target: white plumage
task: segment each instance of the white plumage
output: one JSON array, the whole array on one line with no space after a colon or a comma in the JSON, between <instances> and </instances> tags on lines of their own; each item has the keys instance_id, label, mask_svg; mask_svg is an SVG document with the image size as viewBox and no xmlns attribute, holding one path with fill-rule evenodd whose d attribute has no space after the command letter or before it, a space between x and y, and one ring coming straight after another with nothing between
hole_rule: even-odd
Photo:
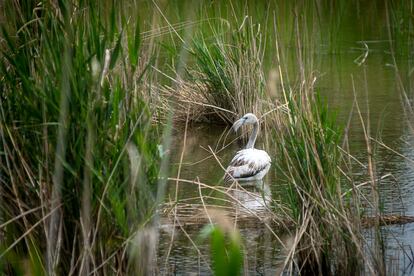
<instances>
[{"instance_id":1,"label":"white plumage","mask_svg":"<svg viewBox=\"0 0 414 276\"><path fill-rule=\"evenodd\" d=\"M255 150L254 146L259 130L259 125L257 117L251 113L247 113L240 119L235 122L233 127L236 132L242 125L250 124L254 125L253 131L250 137L245 149L238 151L226 170L226 172L224 180L227 182L233 179L240 181L246 181L261 180L266 175L270 168L271 164L271 160L269 155L265 151L256 149Z\"/></svg>"}]
</instances>

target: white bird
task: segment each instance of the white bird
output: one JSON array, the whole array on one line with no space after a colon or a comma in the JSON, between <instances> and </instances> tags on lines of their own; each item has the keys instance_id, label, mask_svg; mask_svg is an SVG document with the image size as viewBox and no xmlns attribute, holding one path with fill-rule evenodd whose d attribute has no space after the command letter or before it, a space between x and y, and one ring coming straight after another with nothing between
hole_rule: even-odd
<instances>
[{"instance_id":1,"label":"white bird","mask_svg":"<svg viewBox=\"0 0 414 276\"><path fill-rule=\"evenodd\" d=\"M255 150L254 146L259 130L259 123L257 117L251 113L247 113L233 124L233 128L236 132L242 125L253 124L254 126L245 149L238 151L230 163L226 170L224 181L228 182L234 179L241 181L248 181L261 180L266 175L270 168L271 164L271 158L265 151L256 149Z\"/></svg>"}]
</instances>

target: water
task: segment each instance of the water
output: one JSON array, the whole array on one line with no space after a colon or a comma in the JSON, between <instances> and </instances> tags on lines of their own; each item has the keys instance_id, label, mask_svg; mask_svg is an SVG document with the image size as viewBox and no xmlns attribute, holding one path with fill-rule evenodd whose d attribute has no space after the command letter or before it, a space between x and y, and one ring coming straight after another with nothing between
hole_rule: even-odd
<instances>
[{"instance_id":1,"label":"water","mask_svg":"<svg viewBox=\"0 0 414 276\"><path fill-rule=\"evenodd\" d=\"M340 15L342 19L337 21L339 9L319 18L327 26L315 35L315 40L321 42L313 50L313 62L318 81L316 86L331 110L336 112L338 124L346 125L349 120L349 149L351 154L363 164L367 165L367 155L364 131L355 103L359 106L365 126L369 125L370 136L399 153L394 153L372 140L377 177L388 175L378 183L381 200L381 209L384 214L392 214L414 216L414 131L410 127L412 118L403 107L405 100L401 93L404 86L410 102L413 94L412 57L403 55L405 49L397 36L393 38L394 47L400 46L395 62L398 66L398 76L390 50L390 42L386 25L386 6L382 5L361 4L358 0L358 5L349 4ZM220 181L224 173L220 163L225 167L238 149L243 146L228 129L218 125L189 126L184 144L184 131L182 127L175 129L173 150L174 156L171 176L198 181L212 186L223 185ZM192 223L193 217L186 221L182 227L172 227L169 220L161 230L158 254L161 272L181 274L210 274L210 258L207 240L200 240L200 234L204 223ZM248 274L272 275L278 272L283 263L286 253L275 236L270 230L272 222L255 218L236 223L243 241ZM385 250L385 260L388 274L408 275L413 273L414 247L414 223L381 227ZM208 190L194 184L169 181L167 203L176 199L196 207L188 211L196 217L205 211L200 201L200 192L208 205L225 205L237 209L232 202L224 202L225 197L221 192ZM265 186L245 187L249 193L242 192L233 196L259 216L265 215L266 198L276 199L285 195L272 168L264 180ZM277 7L281 9L278 25L281 30L282 47L292 47L289 40L291 18L289 5L281 3ZM287 54L289 83L295 83L297 71L295 56ZM355 165L352 171L359 183L369 180L366 167ZM256 147L275 155L273 148L259 138ZM277 67L275 59L265 59L266 74ZM289 243L290 236L288 231L282 231L276 235L285 243ZM370 228L363 234L369 245L374 238L374 233ZM274 45L271 38L267 42L267 52L274 56ZM257 16L260 12L260 4L253 14ZM366 213L370 216L370 208L366 205ZM180 167L180 157L183 152L183 159ZM324 40L324 32L330 37ZM209 146L216 155L212 155Z\"/></svg>"},{"instance_id":2,"label":"water","mask_svg":"<svg viewBox=\"0 0 414 276\"><path fill-rule=\"evenodd\" d=\"M240 232L246 252L246 257L248 261L248 272L256 274L270 273L274 274L284 257L280 255L281 249L280 244L265 224L252 217L250 212L260 216L264 214L273 192L267 183L273 183L274 174L269 174L265 179L265 184L245 187L247 191L239 190L231 192L232 197L240 203L237 207L239 217L237 227ZM220 182L223 175L223 171L215 158L209 151L210 146L217 156L225 167L240 146L237 142L230 143L236 136L228 130L214 126L191 126L187 133L183 161L180 173L180 178L192 180L198 178L200 182L212 185L224 185ZM200 234L203 224L191 224L193 220L187 220L190 225L182 228L177 227L173 231L171 227L164 227L161 232L159 253L161 264L164 264L166 254L169 250L172 234L174 234L174 239L169 256L167 268L161 268L162 272L167 272L181 274L195 273L207 274L211 273L209 266L208 241L200 242ZM187 203L200 204L199 190L197 185L180 183L178 187L178 198ZM184 148L183 130L178 130L174 138L176 155L175 162L179 162L181 153ZM233 204L225 203L215 200L209 200L209 197L223 198L223 194L202 190L206 203L233 206ZM174 200L176 186L176 182L170 181L167 194ZM195 213L204 212L201 206L196 210L191 211ZM178 163L172 175L177 175ZM195 245L203 255L199 256ZM194 239L194 245L188 238ZM227 139L218 137L224 137L228 135ZM186 220L181 217L181 221Z\"/></svg>"}]
</instances>

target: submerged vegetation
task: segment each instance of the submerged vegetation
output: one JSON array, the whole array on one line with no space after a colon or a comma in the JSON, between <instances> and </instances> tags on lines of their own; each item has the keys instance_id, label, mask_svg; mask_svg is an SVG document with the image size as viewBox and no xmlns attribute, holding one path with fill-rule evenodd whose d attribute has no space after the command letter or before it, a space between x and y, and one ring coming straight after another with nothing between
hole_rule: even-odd
<instances>
[{"instance_id":1,"label":"submerged vegetation","mask_svg":"<svg viewBox=\"0 0 414 276\"><path fill-rule=\"evenodd\" d=\"M334 114L320 96L318 82L323 76L317 54L337 54L340 38L361 42L365 48L357 48L356 66L362 66L372 51L389 51L407 113L412 113L409 76L412 72L413 23L408 12L413 3L397 1L365 3L357 0L333 3L279 1L251 4L247 1L232 1L226 4L182 3L104 1L101 6L91 1L10 1L0 4L0 120L0 272L7 274L63 275L82 274L153 274L169 272L168 261L177 228L185 231L180 219L180 211L202 220L195 207L205 213L203 223L212 224L201 231L203 238L210 237L211 270L217 275L248 273L246 240L237 229L237 220L253 217L267 228L283 248L279 272L328 275L332 274L385 273L381 230L381 202L378 185L382 175L376 171L375 150L370 131L370 121L361 111L357 100L352 103L362 127L366 151L366 166L351 154L349 143L349 125L341 129ZM275 150L272 167L277 177L277 185L283 188L283 195L275 196L262 184L259 196L234 183L230 187L203 183L194 175L190 181L181 177L188 124L192 123L231 124L235 119L248 112L256 113L264 125L264 145ZM340 32L347 14L351 14L354 6L367 13L374 13L368 18L361 16L367 35L385 34L389 43L380 42L377 48L363 37L341 37ZM185 133L176 178L170 173L171 127L185 123ZM156 260L159 229L168 226L162 218L166 213L172 217L171 244L163 261ZM376 237L370 243L363 239L362 221L369 209ZM188 203L178 198L179 185L195 185L199 196ZM352 168L355 162L367 169L363 185L357 183ZM402 75L397 62L399 54L408 60L408 76ZM163 201L168 179L175 184L175 194L168 195L169 203ZM260 202L261 213L256 213L246 205L248 201ZM366 22L381 15L381 27L377 33L371 27L379 22ZM209 155L224 169L220 156L210 148ZM186 234L201 258L207 263L193 240ZM182 14L183 9L191 11L188 19ZM290 236L286 243L280 233Z\"/></svg>"}]
</instances>

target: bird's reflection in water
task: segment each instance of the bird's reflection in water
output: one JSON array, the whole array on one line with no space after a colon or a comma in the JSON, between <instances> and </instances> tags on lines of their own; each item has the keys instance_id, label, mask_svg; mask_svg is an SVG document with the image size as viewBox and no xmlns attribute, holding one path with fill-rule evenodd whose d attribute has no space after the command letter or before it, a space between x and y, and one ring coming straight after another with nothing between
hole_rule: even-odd
<instances>
[{"instance_id":1,"label":"bird's reflection in water","mask_svg":"<svg viewBox=\"0 0 414 276\"><path fill-rule=\"evenodd\" d=\"M266 212L266 211L270 210L270 204L272 200L270 186L263 181L257 181L255 182L248 182L241 184L235 184L234 189L231 190L231 194L234 198L236 210L241 213L250 213L250 214Z\"/></svg>"}]
</instances>

